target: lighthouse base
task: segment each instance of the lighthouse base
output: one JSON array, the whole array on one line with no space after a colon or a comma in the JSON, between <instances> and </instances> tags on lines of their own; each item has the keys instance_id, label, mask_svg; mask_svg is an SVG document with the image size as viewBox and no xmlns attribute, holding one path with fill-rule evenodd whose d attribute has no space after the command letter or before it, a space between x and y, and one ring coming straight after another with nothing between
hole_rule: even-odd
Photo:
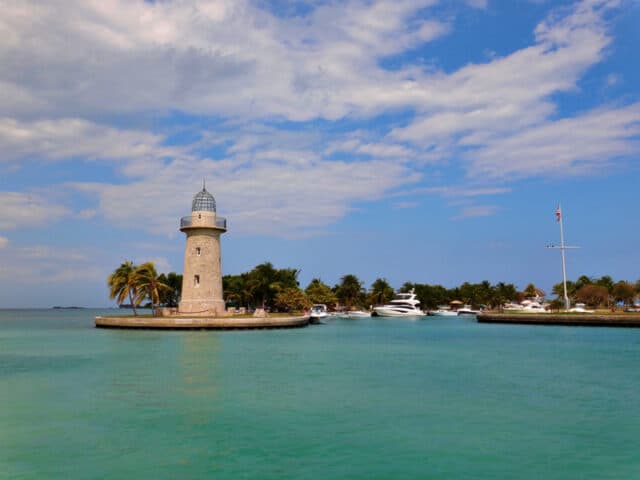
<instances>
[{"instance_id":1,"label":"lighthouse base","mask_svg":"<svg viewBox=\"0 0 640 480\"><path fill-rule=\"evenodd\" d=\"M213 316L220 317L230 315L225 308L225 304L223 300L188 300L188 299L180 302L178 310L178 315L187 314L194 316Z\"/></svg>"}]
</instances>

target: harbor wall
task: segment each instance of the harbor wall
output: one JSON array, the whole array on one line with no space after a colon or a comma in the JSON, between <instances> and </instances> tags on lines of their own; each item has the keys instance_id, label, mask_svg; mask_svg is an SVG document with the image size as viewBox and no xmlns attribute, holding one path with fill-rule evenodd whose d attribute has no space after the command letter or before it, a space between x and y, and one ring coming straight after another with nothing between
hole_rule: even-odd
<instances>
[{"instance_id":1,"label":"harbor wall","mask_svg":"<svg viewBox=\"0 0 640 480\"><path fill-rule=\"evenodd\" d=\"M626 314L576 314L568 313L524 314L492 314L489 313L477 315L477 322L482 323L523 324L538 325L556 325L579 326L620 327L640 327L640 314L624 313Z\"/></svg>"},{"instance_id":2,"label":"harbor wall","mask_svg":"<svg viewBox=\"0 0 640 480\"><path fill-rule=\"evenodd\" d=\"M107 317L97 316L95 320L95 327L100 328L141 329L180 330L253 329L298 328L309 325L309 317L257 317L235 318L230 317L216 318L210 317L206 318L184 317L137 317L133 316L121 317Z\"/></svg>"}]
</instances>

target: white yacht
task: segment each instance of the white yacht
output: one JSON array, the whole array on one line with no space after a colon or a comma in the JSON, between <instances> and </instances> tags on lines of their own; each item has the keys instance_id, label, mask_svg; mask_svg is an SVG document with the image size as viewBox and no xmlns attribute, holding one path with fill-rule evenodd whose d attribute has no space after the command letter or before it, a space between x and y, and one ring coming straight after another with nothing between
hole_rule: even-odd
<instances>
[{"instance_id":1,"label":"white yacht","mask_svg":"<svg viewBox=\"0 0 640 480\"><path fill-rule=\"evenodd\" d=\"M422 316L426 314L418 307L420 303L416 298L414 290L413 288L409 293L400 293L396 294L396 298L392 300L387 304L382 306L374 307L374 311L377 316L393 317L398 316Z\"/></svg>"},{"instance_id":2,"label":"white yacht","mask_svg":"<svg viewBox=\"0 0 640 480\"><path fill-rule=\"evenodd\" d=\"M312 323L316 323L325 318L328 317L328 311L326 305L322 304L314 304L309 312L309 317Z\"/></svg>"}]
</instances>

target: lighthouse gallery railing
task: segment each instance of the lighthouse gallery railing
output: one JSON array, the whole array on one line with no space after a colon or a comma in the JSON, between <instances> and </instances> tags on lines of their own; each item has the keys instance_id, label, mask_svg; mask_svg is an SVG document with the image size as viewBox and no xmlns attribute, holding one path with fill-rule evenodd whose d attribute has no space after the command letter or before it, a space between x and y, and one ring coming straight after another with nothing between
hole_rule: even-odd
<instances>
[{"instance_id":1,"label":"lighthouse gallery railing","mask_svg":"<svg viewBox=\"0 0 640 480\"><path fill-rule=\"evenodd\" d=\"M193 226L194 222L193 221L193 216L186 216L181 218L180 222L180 226L181 228L188 227L186 228ZM215 227L227 229L227 221L225 218L221 217L216 217Z\"/></svg>"}]
</instances>

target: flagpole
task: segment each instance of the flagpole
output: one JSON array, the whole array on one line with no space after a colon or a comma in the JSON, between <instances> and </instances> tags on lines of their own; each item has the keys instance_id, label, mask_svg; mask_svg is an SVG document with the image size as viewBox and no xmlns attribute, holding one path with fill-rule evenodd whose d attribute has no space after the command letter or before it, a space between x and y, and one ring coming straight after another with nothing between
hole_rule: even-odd
<instances>
[{"instance_id":1,"label":"flagpole","mask_svg":"<svg viewBox=\"0 0 640 480\"><path fill-rule=\"evenodd\" d=\"M565 245L564 237L562 213L560 204L559 203L557 209L555 213L557 218L557 220L560 225L560 239L561 241L559 246L553 245L547 245L547 248L554 249L560 249L561 253L562 267L563 285L563 289L565 309L568 310L570 307L570 301L568 296L567 287L566 273L565 250L570 249L575 249L580 247L573 246L569 246Z\"/></svg>"},{"instance_id":2,"label":"flagpole","mask_svg":"<svg viewBox=\"0 0 640 480\"><path fill-rule=\"evenodd\" d=\"M561 207L558 203L558 218L560 225L561 248L560 246L562 263L563 285L563 290L564 296L565 310L568 310L570 307L570 302L568 297L566 279L566 273L565 250L566 248L564 240L563 227L563 220L561 212Z\"/></svg>"}]
</instances>

